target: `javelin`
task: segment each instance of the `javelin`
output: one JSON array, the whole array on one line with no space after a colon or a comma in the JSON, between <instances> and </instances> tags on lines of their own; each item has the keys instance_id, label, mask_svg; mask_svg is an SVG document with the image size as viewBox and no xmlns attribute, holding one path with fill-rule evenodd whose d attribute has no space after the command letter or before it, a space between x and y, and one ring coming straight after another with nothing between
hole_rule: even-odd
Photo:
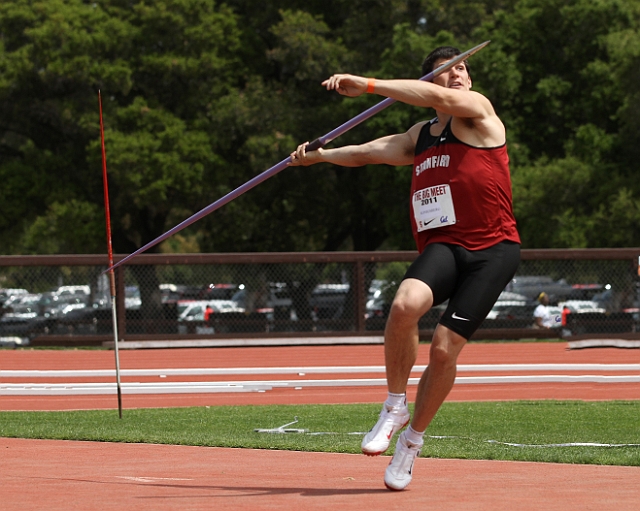
<instances>
[{"instance_id":1,"label":"javelin","mask_svg":"<svg viewBox=\"0 0 640 511\"><path fill-rule=\"evenodd\" d=\"M107 271L112 270L159 243L236 198L287 167L291 161L290 156L280 162L198 212L163 234L110 267ZM307 147L307 151L317 150L354 127L386 108L397 100L388 98L370 108L323 136L310 143ZM419 79L422 81L429 81L485 47L490 41L485 42L457 56Z\"/></svg>"},{"instance_id":2,"label":"javelin","mask_svg":"<svg viewBox=\"0 0 640 511\"><path fill-rule=\"evenodd\" d=\"M116 301L116 294L115 275L113 269L113 255L110 216L109 200L107 176L106 158L102 109L101 93L98 90L100 128L103 172L103 181L105 208L107 244L108 250L108 260L110 268L108 271L110 283L112 311L115 354L117 393L119 417L122 418L122 406L119 364L118 337L118 331Z\"/></svg>"}]
</instances>

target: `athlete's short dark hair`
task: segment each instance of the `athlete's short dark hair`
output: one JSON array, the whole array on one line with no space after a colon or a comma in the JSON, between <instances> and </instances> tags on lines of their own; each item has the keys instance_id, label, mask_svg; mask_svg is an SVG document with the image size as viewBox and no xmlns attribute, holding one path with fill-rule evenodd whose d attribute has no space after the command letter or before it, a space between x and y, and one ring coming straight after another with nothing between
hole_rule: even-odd
<instances>
[{"instance_id":1,"label":"athlete's short dark hair","mask_svg":"<svg viewBox=\"0 0 640 511\"><path fill-rule=\"evenodd\" d=\"M442 46L433 50L425 59L422 65L422 77L433 71L435 63L440 59L449 60L461 54L460 50L451 46ZM467 58L463 62L470 76L470 69Z\"/></svg>"}]
</instances>

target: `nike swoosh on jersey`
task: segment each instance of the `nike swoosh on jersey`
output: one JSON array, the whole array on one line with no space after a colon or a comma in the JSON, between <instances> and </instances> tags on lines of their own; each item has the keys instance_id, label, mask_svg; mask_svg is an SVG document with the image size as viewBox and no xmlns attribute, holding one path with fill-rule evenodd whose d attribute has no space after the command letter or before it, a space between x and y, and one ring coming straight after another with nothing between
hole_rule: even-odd
<instances>
[{"instance_id":1,"label":"nike swoosh on jersey","mask_svg":"<svg viewBox=\"0 0 640 511\"><path fill-rule=\"evenodd\" d=\"M454 312L451 317L454 319L465 321L470 321L470 319L466 318L465 318L458 316L456 312Z\"/></svg>"}]
</instances>

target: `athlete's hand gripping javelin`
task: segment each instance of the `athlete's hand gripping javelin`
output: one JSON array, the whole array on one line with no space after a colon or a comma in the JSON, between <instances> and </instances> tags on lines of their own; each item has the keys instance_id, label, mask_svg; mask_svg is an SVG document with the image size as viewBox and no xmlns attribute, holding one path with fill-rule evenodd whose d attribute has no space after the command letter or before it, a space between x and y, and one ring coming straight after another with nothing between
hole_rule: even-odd
<instances>
[{"instance_id":1,"label":"athlete's hand gripping javelin","mask_svg":"<svg viewBox=\"0 0 640 511\"><path fill-rule=\"evenodd\" d=\"M368 91L369 83L372 80L366 78L349 74L335 74L321 83L328 91L334 90L340 94L349 97L357 97ZM290 154L291 161L289 162L289 166L306 166L315 164L323 161L323 147L307 152L309 142L305 142Z\"/></svg>"},{"instance_id":2,"label":"athlete's hand gripping javelin","mask_svg":"<svg viewBox=\"0 0 640 511\"><path fill-rule=\"evenodd\" d=\"M382 137L362 144L326 149L307 142L301 144L290 155L288 166L308 166L318 163L325 162L346 167L356 167L371 164L385 164L398 166L411 164L413 160L413 152L421 123L406 132ZM328 91L334 90L343 96L356 97L366 93L375 93L376 79L348 74L335 74L321 83ZM394 82L399 89L403 87L429 84L416 80L395 80ZM394 89L387 87L392 94Z\"/></svg>"},{"instance_id":3,"label":"athlete's hand gripping javelin","mask_svg":"<svg viewBox=\"0 0 640 511\"><path fill-rule=\"evenodd\" d=\"M299 145L295 151L290 154L290 160L287 166L308 166L323 161L321 157L322 157L323 149L319 147L317 150L307 153L306 149L310 143L308 141L304 143Z\"/></svg>"},{"instance_id":4,"label":"athlete's hand gripping javelin","mask_svg":"<svg viewBox=\"0 0 640 511\"><path fill-rule=\"evenodd\" d=\"M349 74L335 74L321 83L328 90L336 90L339 94L350 97L356 97L361 95L366 92L372 79L368 79L363 77Z\"/></svg>"}]
</instances>

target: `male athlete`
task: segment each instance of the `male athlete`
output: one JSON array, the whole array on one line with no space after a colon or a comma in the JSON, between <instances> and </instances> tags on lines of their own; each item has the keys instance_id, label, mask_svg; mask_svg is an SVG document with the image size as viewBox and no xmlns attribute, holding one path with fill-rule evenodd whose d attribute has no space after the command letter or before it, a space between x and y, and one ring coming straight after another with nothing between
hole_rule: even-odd
<instances>
[{"instance_id":1,"label":"male athlete","mask_svg":"<svg viewBox=\"0 0 640 511\"><path fill-rule=\"evenodd\" d=\"M389 489L402 490L411 482L414 461L422 448L424 432L453 386L456 374L457 357L465 344L482 322L517 269L520 256L520 241L512 208L511 184L504 126L487 97L471 90L472 83L467 62L462 62L432 79L433 83L416 80L379 80L338 73L322 83L326 88L350 97L373 93L416 106L434 108L436 115L432 120L418 123L404 133L387 136L359 145L306 152L304 143L291 156L291 165L308 165L325 162L347 167L371 164L412 165L412 184L410 200L411 223L419 254L408 270L392 303L385 331L385 357L388 393L377 423L362 441L362 451L368 455L379 455L388 449L392 436L411 422L398 438L394 455L385 473L384 482ZM419 381L413 418L409 413L406 396L407 382L418 355L418 321L430 308L448 300L448 305L434 332L430 348L429 364ZM461 53L454 47L439 47L428 56L423 63L423 76Z\"/></svg>"}]
</instances>

